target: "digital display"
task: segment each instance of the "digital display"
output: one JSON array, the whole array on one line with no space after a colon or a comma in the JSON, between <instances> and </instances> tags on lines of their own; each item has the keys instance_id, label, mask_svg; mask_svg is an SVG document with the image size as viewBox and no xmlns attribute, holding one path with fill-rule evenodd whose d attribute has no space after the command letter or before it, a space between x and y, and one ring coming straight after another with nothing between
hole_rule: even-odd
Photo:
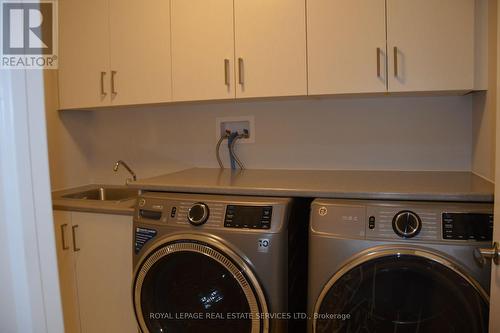
<instances>
[{"instance_id":1,"label":"digital display","mask_svg":"<svg viewBox=\"0 0 500 333\"><path fill-rule=\"evenodd\" d=\"M493 226L493 214L469 213L442 213L443 239L464 240L470 240L485 241L492 240Z\"/></svg>"},{"instance_id":2,"label":"digital display","mask_svg":"<svg viewBox=\"0 0 500 333\"><path fill-rule=\"evenodd\" d=\"M224 222L225 227L243 228L262 229L266 229L270 228L272 213L272 206L248 206L228 205L226 210L225 223Z\"/></svg>"}]
</instances>

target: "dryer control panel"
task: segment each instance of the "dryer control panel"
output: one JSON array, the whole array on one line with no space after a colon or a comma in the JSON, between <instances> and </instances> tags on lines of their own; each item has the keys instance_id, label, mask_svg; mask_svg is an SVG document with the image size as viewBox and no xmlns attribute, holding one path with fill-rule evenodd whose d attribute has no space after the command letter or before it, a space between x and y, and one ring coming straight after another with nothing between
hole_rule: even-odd
<instances>
[{"instance_id":1,"label":"dryer control panel","mask_svg":"<svg viewBox=\"0 0 500 333\"><path fill-rule=\"evenodd\" d=\"M438 202L372 201L332 199L318 199L313 202L312 207L311 227L314 231L337 236L378 240L390 240L420 242L484 242L492 240L493 228L493 205L486 203L460 203Z\"/></svg>"}]
</instances>

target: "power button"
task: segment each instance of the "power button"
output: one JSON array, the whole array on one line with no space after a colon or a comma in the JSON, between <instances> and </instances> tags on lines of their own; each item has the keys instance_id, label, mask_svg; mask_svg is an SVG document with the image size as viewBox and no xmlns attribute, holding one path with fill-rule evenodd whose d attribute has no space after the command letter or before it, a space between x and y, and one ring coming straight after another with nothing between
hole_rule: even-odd
<instances>
[{"instance_id":1,"label":"power button","mask_svg":"<svg viewBox=\"0 0 500 333\"><path fill-rule=\"evenodd\" d=\"M375 220L376 222L375 216L370 216L369 219L369 225L368 223L369 229L374 229L375 227Z\"/></svg>"}]
</instances>

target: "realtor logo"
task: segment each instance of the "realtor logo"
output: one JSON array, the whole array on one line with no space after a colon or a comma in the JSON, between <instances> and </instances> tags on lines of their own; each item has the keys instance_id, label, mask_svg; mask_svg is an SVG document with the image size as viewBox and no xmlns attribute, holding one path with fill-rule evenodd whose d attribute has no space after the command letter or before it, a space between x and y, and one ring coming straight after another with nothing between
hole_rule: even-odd
<instances>
[{"instance_id":1,"label":"realtor logo","mask_svg":"<svg viewBox=\"0 0 500 333\"><path fill-rule=\"evenodd\" d=\"M1 49L0 68L7 69L38 69L42 68L57 69L57 0L24 1L18 0L0 0L1 4L2 30L1 35Z\"/></svg>"}]
</instances>

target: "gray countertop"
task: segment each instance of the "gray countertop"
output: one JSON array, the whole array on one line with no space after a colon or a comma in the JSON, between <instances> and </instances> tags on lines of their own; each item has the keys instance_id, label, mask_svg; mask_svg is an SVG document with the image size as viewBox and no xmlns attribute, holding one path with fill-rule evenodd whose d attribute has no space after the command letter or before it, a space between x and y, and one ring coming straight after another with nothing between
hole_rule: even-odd
<instances>
[{"instance_id":1,"label":"gray countertop","mask_svg":"<svg viewBox=\"0 0 500 333\"><path fill-rule=\"evenodd\" d=\"M178 172L150 178L140 179L127 186L143 190L174 192L223 194L298 197L366 199L399 200L452 201L493 202L494 184L470 172L422 172L378 171L326 171L304 170L255 170L233 171L228 169L194 168Z\"/></svg>"},{"instance_id":2,"label":"gray countertop","mask_svg":"<svg viewBox=\"0 0 500 333\"><path fill-rule=\"evenodd\" d=\"M102 185L94 184L87 185L65 190L56 191L52 192L52 202L54 210L61 210L72 211L89 212L120 215L128 215L132 216L134 212L134 207L136 202L136 198L119 201L108 201L88 200L65 198L63 196L96 188L97 187L104 186L110 188L125 188L125 186Z\"/></svg>"}]
</instances>

